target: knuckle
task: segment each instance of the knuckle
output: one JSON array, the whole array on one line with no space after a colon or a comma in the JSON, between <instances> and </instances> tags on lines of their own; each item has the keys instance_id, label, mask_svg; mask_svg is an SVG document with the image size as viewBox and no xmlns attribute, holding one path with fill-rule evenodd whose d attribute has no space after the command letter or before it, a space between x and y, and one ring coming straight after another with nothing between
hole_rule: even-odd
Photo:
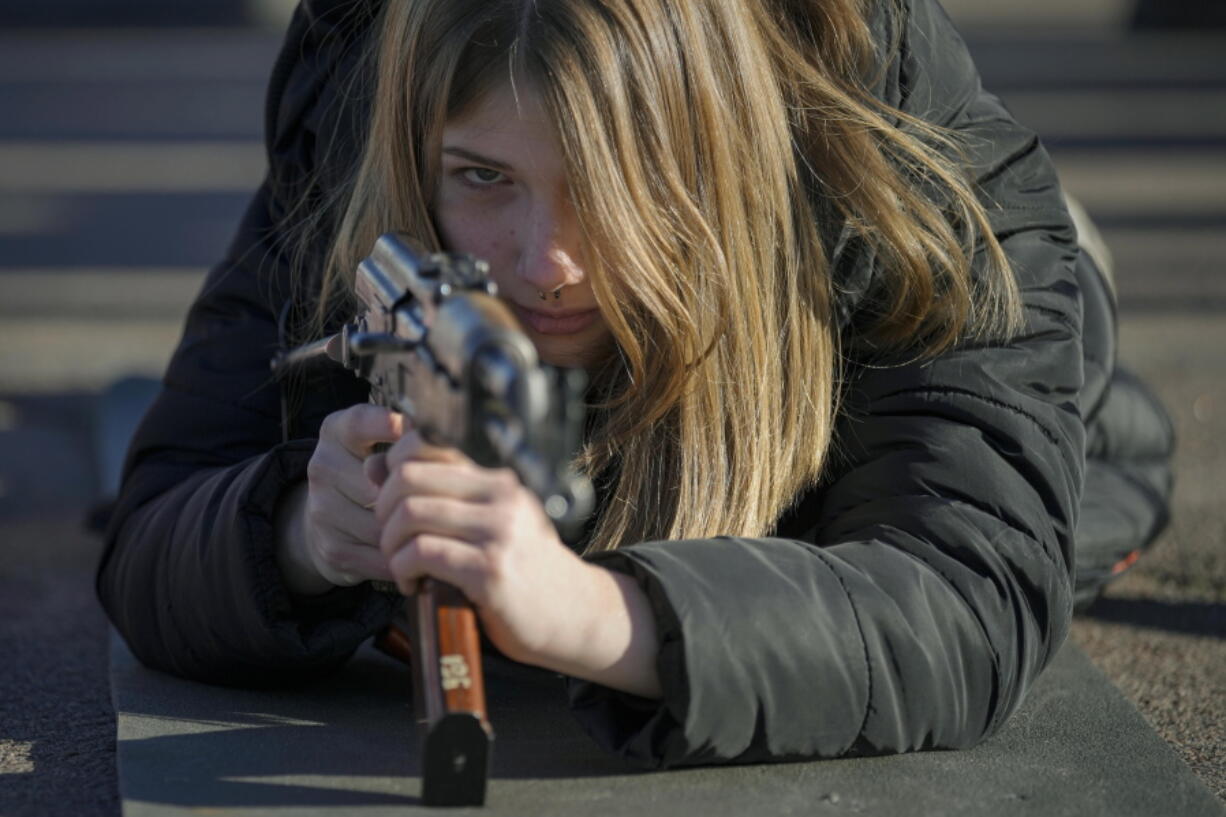
<instances>
[{"instance_id":1,"label":"knuckle","mask_svg":"<svg viewBox=\"0 0 1226 817\"><path fill-rule=\"evenodd\" d=\"M429 548L429 540L419 535L414 535L405 540L403 545L394 556L401 570L411 570L416 571L421 565L426 564L430 561L432 551Z\"/></svg>"},{"instance_id":2,"label":"knuckle","mask_svg":"<svg viewBox=\"0 0 1226 817\"><path fill-rule=\"evenodd\" d=\"M327 480L327 476L330 470L321 456L317 452L308 462L306 470L306 475L309 482L314 483L320 483Z\"/></svg>"},{"instance_id":3,"label":"knuckle","mask_svg":"<svg viewBox=\"0 0 1226 817\"><path fill-rule=\"evenodd\" d=\"M339 411L328 414L321 423L320 434L321 438L335 439L339 436L339 432L343 422L344 411Z\"/></svg>"},{"instance_id":4,"label":"knuckle","mask_svg":"<svg viewBox=\"0 0 1226 817\"><path fill-rule=\"evenodd\" d=\"M438 512L437 504L429 497L412 494L402 498L400 504L405 521L412 523L420 523L428 520Z\"/></svg>"},{"instance_id":5,"label":"knuckle","mask_svg":"<svg viewBox=\"0 0 1226 817\"><path fill-rule=\"evenodd\" d=\"M306 504L306 521L314 528L323 528L329 520L328 515L318 498L318 496L309 492Z\"/></svg>"},{"instance_id":6,"label":"knuckle","mask_svg":"<svg viewBox=\"0 0 1226 817\"><path fill-rule=\"evenodd\" d=\"M505 509L488 506L475 509L465 520L467 530L475 543L486 545L499 541L499 533L509 518Z\"/></svg>"},{"instance_id":7,"label":"knuckle","mask_svg":"<svg viewBox=\"0 0 1226 817\"><path fill-rule=\"evenodd\" d=\"M404 569L410 566L413 562L415 558L415 551L412 545L414 539L410 538L404 542L391 553L388 554L389 564L397 569Z\"/></svg>"},{"instance_id":8,"label":"knuckle","mask_svg":"<svg viewBox=\"0 0 1226 817\"><path fill-rule=\"evenodd\" d=\"M521 487L519 480L514 471L505 468L496 470L494 485L496 498L505 501L512 499L517 494Z\"/></svg>"},{"instance_id":9,"label":"knuckle","mask_svg":"<svg viewBox=\"0 0 1226 817\"><path fill-rule=\"evenodd\" d=\"M329 538L320 542L317 548L317 552L320 560L330 568L338 569L343 561L343 555L336 541Z\"/></svg>"},{"instance_id":10,"label":"knuckle","mask_svg":"<svg viewBox=\"0 0 1226 817\"><path fill-rule=\"evenodd\" d=\"M397 468L397 475L400 482L406 486L410 486L414 484L419 476L420 469L417 463L411 461L407 461L399 464Z\"/></svg>"}]
</instances>

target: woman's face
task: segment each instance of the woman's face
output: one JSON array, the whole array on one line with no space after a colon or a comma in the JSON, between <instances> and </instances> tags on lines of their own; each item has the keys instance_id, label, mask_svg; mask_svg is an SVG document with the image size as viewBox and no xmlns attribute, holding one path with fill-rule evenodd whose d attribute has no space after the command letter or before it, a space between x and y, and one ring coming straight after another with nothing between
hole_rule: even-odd
<instances>
[{"instance_id":1,"label":"woman's face","mask_svg":"<svg viewBox=\"0 0 1226 817\"><path fill-rule=\"evenodd\" d=\"M446 122L442 140L441 176L434 208L435 221L446 248L486 260L503 299L511 306L546 363L571 367L591 367L600 361L609 349L610 333L599 310L584 265L584 250L568 188L563 159L554 131L538 95L529 87L518 87L518 100L507 85L487 94L464 115Z\"/></svg>"}]
</instances>

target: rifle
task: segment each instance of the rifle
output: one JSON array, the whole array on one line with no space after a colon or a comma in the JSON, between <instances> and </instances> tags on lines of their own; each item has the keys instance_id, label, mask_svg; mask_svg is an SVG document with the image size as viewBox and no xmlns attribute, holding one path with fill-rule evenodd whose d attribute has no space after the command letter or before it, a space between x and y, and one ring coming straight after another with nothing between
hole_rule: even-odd
<instances>
[{"instance_id":1,"label":"rifle","mask_svg":"<svg viewBox=\"0 0 1226 817\"><path fill-rule=\"evenodd\" d=\"M568 466L583 429L583 372L552 369L539 362L535 348L510 310L499 299L485 263L465 254L419 254L405 234L389 233L379 237L370 256L359 264L354 287L361 311L340 333L277 356L272 363L276 371L323 357L341 364L370 383L372 401L405 414L427 443L458 449L483 467L511 467L525 485L536 493L564 540L576 539L593 505L591 484ZM412 665L416 714L422 739L422 800L429 805L483 805L493 736L487 716L476 613L457 588L426 578L396 616L393 626L376 640L377 647ZM400 595L394 584L378 582L377 589Z\"/></svg>"}]
</instances>

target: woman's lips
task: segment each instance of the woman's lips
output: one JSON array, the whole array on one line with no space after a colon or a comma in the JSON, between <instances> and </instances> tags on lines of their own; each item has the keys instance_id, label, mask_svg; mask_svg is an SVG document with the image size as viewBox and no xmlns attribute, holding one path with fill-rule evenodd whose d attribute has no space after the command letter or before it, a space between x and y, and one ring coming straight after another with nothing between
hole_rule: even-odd
<instances>
[{"instance_id":1,"label":"woman's lips","mask_svg":"<svg viewBox=\"0 0 1226 817\"><path fill-rule=\"evenodd\" d=\"M538 334L547 335L563 335L577 333L593 324L600 314L597 309L551 313L528 309L518 304L512 304L514 311L522 322Z\"/></svg>"}]
</instances>

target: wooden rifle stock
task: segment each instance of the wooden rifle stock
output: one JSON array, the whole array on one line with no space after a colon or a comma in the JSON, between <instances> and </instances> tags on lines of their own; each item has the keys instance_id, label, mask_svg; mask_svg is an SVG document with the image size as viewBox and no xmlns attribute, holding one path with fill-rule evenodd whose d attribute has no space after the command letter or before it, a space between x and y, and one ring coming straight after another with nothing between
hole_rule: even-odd
<instances>
[{"instance_id":1,"label":"wooden rifle stock","mask_svg":"<svg viewBox=\"0 0 1226 817\"><path fill-rule=\"evenodd\" d=\"M431 579L422 580L415 594L405 599L400 614L375 640L376 648L412 667L414 709L421 739L422 802L429 806L483 805L494 733L489 721L481 660L480 636L475 609L456 587ZM394 585L380 584L378 589L396 591Z\"/></svg>"},{"instance_id":2,"label":"wooden rifle stock","mask_svg":"<svg viewBox=\"0 0 1226 817\"><path fill-rule=\"evenodd\" d=\"M415 711L422 740L422 800L425 805L483 805L494 733L488 719L481 659L480 637L475 609L457 588L432 579L424 579L413 596L406 599L403 614L375 640L378 648L412 667Z\"/></svg>"}]
</instances>

